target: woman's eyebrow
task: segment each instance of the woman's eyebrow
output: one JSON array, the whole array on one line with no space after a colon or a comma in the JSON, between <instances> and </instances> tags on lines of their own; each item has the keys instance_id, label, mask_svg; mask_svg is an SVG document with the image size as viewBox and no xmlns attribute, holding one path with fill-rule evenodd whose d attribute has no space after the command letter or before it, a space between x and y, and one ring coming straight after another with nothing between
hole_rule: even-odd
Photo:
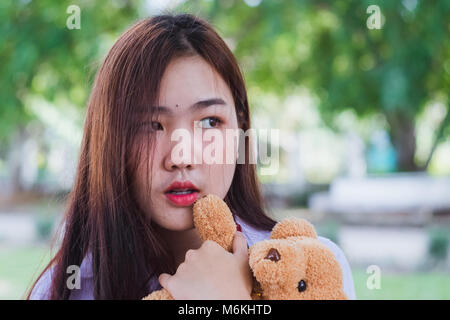
<instances>
[{"instance_id":1,"label":"woman's eyebrow","mask_svg":"<svg viewBox=\"0 0 450 320\"><path fill-rule=\"evenodd\" d=\"M226 103L223 99L219 98L212 98L210 99L202 100L195 103L188 108L194 111L201 109L203 109L213 105L226 105ZM164 106L154 106L155 111L159 114L164 114L171 115L174 113L173 108L171 108Z\"/></svg>"}]
</instances>

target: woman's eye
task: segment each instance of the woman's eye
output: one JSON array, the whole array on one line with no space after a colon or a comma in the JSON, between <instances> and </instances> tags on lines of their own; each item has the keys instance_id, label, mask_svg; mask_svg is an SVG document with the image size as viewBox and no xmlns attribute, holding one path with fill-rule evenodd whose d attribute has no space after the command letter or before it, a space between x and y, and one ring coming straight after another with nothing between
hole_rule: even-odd
<instances>
[{"instance_id":1,"label":"woman's eye","mask_svg":"<svg viewBox=\"0 0 450 320\"><path fill-rule=\"evenodd\" d=\"M163 130L163 129L162 125L158 122L154 121L153 123L152 121L152 129L156 131L159 130Z\"/></svg>"},{"instance_id":2,"label":"woman's eye","mask_svg":"<svg viewBox=\"0 0 450 320\"><path fill-rule=\"evenodd\" d=\"M209 117L200 121L200 127L203 128L216 128L222 121L219 119L215 117Z\"/></svg>"},{"instance_id":3,"label":"woman's eye","mask_svg":"<svg viewBox=\"0 0 450 320\"><path fill-rule=\"evenodd\" d=\"M151 130L152 131L163 130L163 129L162 125L158 122L154 121L150 122L145 122L140 125L142 127L145 129Z\"/></svg>"}]
</instances>

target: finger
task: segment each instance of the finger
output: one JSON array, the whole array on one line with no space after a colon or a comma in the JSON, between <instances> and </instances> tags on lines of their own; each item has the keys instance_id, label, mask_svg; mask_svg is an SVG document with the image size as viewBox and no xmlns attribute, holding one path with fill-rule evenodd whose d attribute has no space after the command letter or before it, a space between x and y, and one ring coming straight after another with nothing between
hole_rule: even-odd
<instances>
[{"instance_id":1,"label":"finger","mask_svg":"<svg viewBox=\"0 0 450 320\"><path fill-rule=\"evenodd\" d=\"M167 289L167 285L168 281L172 276L166 273L162 273L159 277L158 279L160 284L161 284L161 286Z\"/></svg>"},{"instance_id":2,"label":"finger","mask_svg":"<svg viewBox=\"0 0 450 320\"><path fill-rule=\"evenodd\" d=\"M237 231L235 234L233 241L233 253L234 255L246 260L248 259L248 248L246 239L242 232Z\"/></svg>"},{"instance_id":3,"label":"finger","mask_svg":"<svg viewBox=\"0 0 450 320\"><path fill-rule=\"evenodd\" d=\"M191 260L194 254L195 254L195 250L194 249L190 249L186 251L185 256L185 261Z\"/></svg>"}]
</instances>

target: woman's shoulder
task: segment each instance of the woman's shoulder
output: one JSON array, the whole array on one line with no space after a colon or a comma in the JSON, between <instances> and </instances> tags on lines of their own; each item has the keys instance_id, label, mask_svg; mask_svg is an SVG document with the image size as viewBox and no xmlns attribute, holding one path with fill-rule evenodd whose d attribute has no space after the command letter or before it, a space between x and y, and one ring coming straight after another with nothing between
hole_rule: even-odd
<instances>
[{"instance_id":1,"label":"woman's shoulder","mask_svg":"<svg viewBox=\"0 0 450 320\"><path fill-rule=\"evenodd\" d=\"M32 300L49 300L50 298L51 287L53 279L53 275L55 266L54 266L44 272L40 278L36 283L30 294L29 299ZM72 289L69 299L72 300L89 300L93 299L93 283L91 278L87 277L80 277L80 287ZM70 274L67 275L70 276Z\"/></svg>"},{"instance_id":2,"label":"woman's shoulder","mask_svg":"<svg viewBox=\"0 0 450 320\"><path fill-rule=\"evenodd\" d=\"M75 268L68 269L67 275L68 277L72 276L79 277L79 286L72 289L69 299L74 300L88 300L93 299L93 284L92 263L91 256L89 253L83 260L78 270L78 273L74 273ZM55 270L55 264L45 271L36 283L31 292L29 298L31 300L46 300L50 299L50 292Z\"/></svg>"},{"instance_id":3,"label":"woman's shoulder","mask_svg":"<svg viewBox=\"0 0 450 320\"><path fill-rule=\"evenodd\" d=\"M54 269L54 265L45 271L36 283L33 288L29 296L30 301L31 300L46 300L50 299L50 290L52 282L52 278Z\"/></svg>"}]
</instances>

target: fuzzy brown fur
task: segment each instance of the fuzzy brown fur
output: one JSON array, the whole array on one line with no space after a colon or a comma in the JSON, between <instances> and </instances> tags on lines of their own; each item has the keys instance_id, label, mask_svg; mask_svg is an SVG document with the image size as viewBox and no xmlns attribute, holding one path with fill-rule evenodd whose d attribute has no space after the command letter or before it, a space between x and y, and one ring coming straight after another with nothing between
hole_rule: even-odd
<instances>
[{"instance_id":1,"label":"fuzzy brown fur","mask_svg":"<svg viewBox=\"0 0 450 320\"><path fill-rule=\"evenodd\" d=\"M270 239L255 243L249 250L249 264L254 276L252 295L252 299L279 300L316 300L347 299L343 289L342 272L333 252L318 240L314 227L304 219L290 218L277 223L271 233ZM203 241L208 240L215 241L231 253L233 240L236 228L231 212L225 202L217 196L210 194L199 199L194 203L193 210L194 223ZM143 300L166 300L173 299L166 289L154 291Z\"/></svg>"}]
</instances>

